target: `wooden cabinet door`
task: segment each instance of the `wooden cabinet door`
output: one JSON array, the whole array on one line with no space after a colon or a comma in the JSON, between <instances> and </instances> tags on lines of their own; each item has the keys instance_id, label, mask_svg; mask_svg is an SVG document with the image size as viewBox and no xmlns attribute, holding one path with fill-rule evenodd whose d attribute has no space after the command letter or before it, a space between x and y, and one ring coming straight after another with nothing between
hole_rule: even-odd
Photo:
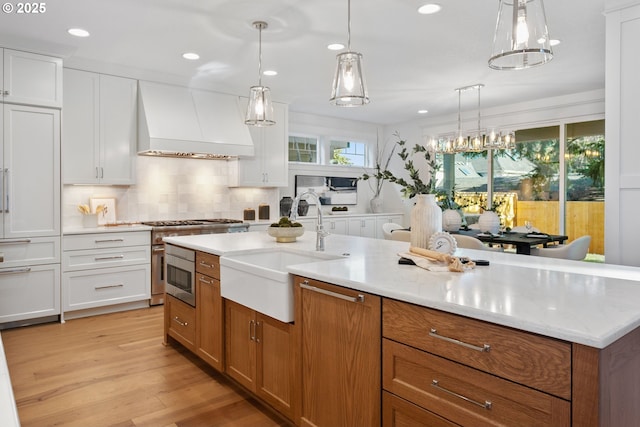
<instances>
[{"instance_id":1,"label":"wooden cabinet door","mask_svg":"<svg viewBox=\"0 0 640 427\"><path fill-rule=\"evenodd\" d=\"M256 378L256 347L255 343L256 331L256 324L254 311L246 307L226 299L225 304L225 349L226 373L248 389L255 392L256 388L255 382Z\"/></svg>"},{"instance_id":2,"label":"wooden cabinet door","mask_svg":"<svg viewBox=\"0 0 640 427\"><path fill-rule=\"evenodd\" d=\"M301 294L301 309L302 395L301 426L379 426L381 421L381 334L381 301L379 297L327 284L322 282L296 277L296 285Z\"/></svg>"},{"instance_id":3,"label":"wooden cabinet door","mask_svg":"<svg viewBox=\"0 0 640 427\"><path fill-rule=\"evenodd\" d=\"M383 393L383 427L415 427L419 426L438 427L459 427L459 425L451 422L408 401L400 398L385 391Z\"/></svg>"},{"instance_id":4,"label":"wooden cabinet door","mask_svg":"<svg viewBox=\"0 0 640 427\"><path fill-rule=\"evenodd\" d=\"M196 277L196 299L197 303L196 312L196 323L197 327L196 344L196 351L199 357L206 361L211 366L220 371L223 371L223 322L224 316L222 298L220 292L220 281L197 272Z\"/></svg>"},{"instance_id":5,"label":"wooden cabinet door","mask_svg":"<svg viewBox=\"0 0 640 427\"><path fill-rule=\"evenodd\" d=\"M167 343L169 336L177 340L192 352L195 351L195 311L193 307L175 298L170 295L166 295L164 306L165 315L164 320L165 343Z\"/></svg>"},{"instance_id":6,"label":"wooden cabinet door","mask_svg":"<svg viewBox=\"0 0 640 427\"><path fill-rule=\"evenodd\" d=\"M257 312L256 319L257 367L256 394L290 419L294 419L294 399L295 377L294 352L292 324L282 322Z\"/></svg>"}]
</instances>

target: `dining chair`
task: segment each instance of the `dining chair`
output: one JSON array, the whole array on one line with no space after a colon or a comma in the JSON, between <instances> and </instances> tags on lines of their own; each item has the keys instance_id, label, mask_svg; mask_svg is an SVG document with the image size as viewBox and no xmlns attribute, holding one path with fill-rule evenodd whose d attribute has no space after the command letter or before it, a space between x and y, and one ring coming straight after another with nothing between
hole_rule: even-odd
<instances>
[{"instance_id":1,"label":"dining chair","mask_svg":"<svg viewBox=\"0 0 640 427\"><path fill-rule=\"evenodd\" d=\"M591 240L591 235L584 235L565 245L558 245L546 248L531 248L531 252L530 255L536 256L565 259L574 260L584 260L587 254Z\"/></svg>"},{"instance_id":2,"label":"dining chair","mask_svg":"<svg viewBox=\"0 0 640 427\"><path fill-rule=\"evenodd\" d=\"M390 240L409 242L411 241L411 233L409 230L403 229L396 229L391 233L391 237Z\"/></svg>"},{"instance_id":3,"label":"dining chair","mask_svg":"<svg viewBox=\"0 0 640 427\"><path fill-rule=\"evenodd\" d=\"M497 252L501 252L504 250L500 247L490 247L486 245L481 241L475 237L457 234L452 236L456 239L458 249L459 248L476 249L485 250Z\"/></svg>"},{"instance_id":4,"label":"dining chair","mask_svg":"<svg viewBox=\"0 0 640 427\"><path fill-rule=\"evenodd\" d=\"M382 227L384 239L388 240L392 240L391 235L392 235L392 231L401 229L405 229L404 228L403 226L396 223L389 222L383 224Z\"/></svg>"}]
</instances>

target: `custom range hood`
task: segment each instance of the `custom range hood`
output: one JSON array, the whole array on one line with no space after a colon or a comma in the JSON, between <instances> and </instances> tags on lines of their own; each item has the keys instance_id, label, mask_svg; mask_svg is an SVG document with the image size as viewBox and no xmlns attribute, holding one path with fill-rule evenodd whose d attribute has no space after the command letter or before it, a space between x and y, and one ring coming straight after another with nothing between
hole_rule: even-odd
<instances>
[{"instance_id":1,"label":"custom range hood","mask_svg":"<svg viewBox=\"0 0 640 427\"><path fill-rule=\"evenodd\" d=\"M171 85L139 81L138 100L138 154L145 155L209 159L225 159L254 155L254 148L249 130L244 123L244 116L239 104L239 98L235 96Z\"/></svg>"}]
</instances>

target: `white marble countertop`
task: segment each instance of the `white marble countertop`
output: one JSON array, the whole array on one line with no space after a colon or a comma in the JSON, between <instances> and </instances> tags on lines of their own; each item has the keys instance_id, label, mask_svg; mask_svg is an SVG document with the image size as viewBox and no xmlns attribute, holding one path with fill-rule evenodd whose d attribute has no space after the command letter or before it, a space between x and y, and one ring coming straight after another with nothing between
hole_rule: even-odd
<instances>
[{"instance_id":1,"label":"white marble countertop","mask_svg":"<svg viewBox=\"0 0 640 427\"><path fill-rule=\"evenodd\" d=\"M0 333L0 426L7 427L19 427L20 423L14 397L8 369L5 356L1 335Z\"/></svg>"},{"instance_id":2,"label":"white marble countertop","mask_svg":"<svg viewBox=\"0 0 640 427\"><path fill-rule=\"evenodd\" d=\"M465 273L433 272L409 265L399 265L397 253L408 251L408 243L330 234L325 240L326 253L351 254L347 258L288 266L289 272L303 276L415 304L598 348L603 348L640 326L640 268L597 264L476 250L461 249L455 254L490 260L491 266L479 267ZM315 250L316 233L308 231L294 243L277 243L263 231L243 233L203 235L165 238L166 242L222 256L240 251L281 246L296 250Z\"/></svg>"},{"instance_id":3,"label":"white marble countertop","mask_svg":"<svg viewBox=\"0 0 640 427\"><path fill-rule=\"evenodd\" d=\"M131 224L125 224L109 226L87 227L65 227L63 230L63 235L85 234L96 233L130 232L139 231L150 231L152 227L136 223Z\"/></svg>"}]
</instances>

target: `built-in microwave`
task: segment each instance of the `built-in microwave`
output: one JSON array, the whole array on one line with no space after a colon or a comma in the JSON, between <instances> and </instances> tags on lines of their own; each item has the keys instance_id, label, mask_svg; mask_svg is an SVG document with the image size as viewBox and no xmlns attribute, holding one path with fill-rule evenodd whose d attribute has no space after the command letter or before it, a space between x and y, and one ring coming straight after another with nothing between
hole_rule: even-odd
<instances>
[{"instance_id":1,"label":"built-in microwave","mask_svg":"<svg viewBox=\"0 0 640 427\"><path fill-rule=\"evenodd\" d=\"M166 270L165 274L166 286L165 290L167 294L171 295L181 300L190 305L195 306L195 251L172 245L167 244L165 250L165 265Z\"/></svg>"}]
</instances>

